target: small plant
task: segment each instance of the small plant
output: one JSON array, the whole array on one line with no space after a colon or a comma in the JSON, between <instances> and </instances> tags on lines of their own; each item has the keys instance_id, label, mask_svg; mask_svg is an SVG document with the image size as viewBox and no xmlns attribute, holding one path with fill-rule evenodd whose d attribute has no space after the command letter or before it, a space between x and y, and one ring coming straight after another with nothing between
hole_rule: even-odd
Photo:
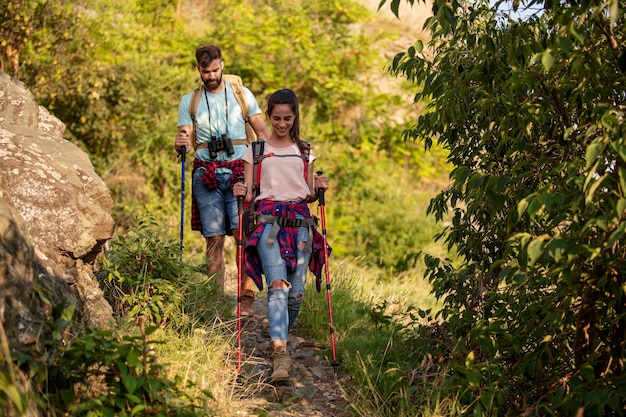
<instances>
[{"instance_id":1,"label":"small plant","mask_svg":"<svg viewBox=\"0 0 626 417\"><path fill-rule=\"evenodd\" d=\"M18 415L23 415L27 407L27 396L20 387L20 382L13 362L12 361L7 339L2 322L0 319L0 407L0 411L13 411L18 413Z\"/></svg>"},{"instance_id":2,"label":"small plant","mask_svg":"<svg viewBox=\"0 0 626 417\"><path fill-rule=\"evenodd\" d=\"M102 331L88 330L84 336L75 340L68 346L62 349L49 370L49 384L52 389L48 394L48 399L59 410L73 416L181 416L207 415L207 402L212 395L204 390L201 398L190 398L181 387L181 378L175 377L173 381L169 379L165 368L156 361L150 346L160 342L147 340L149 336L157 327L148 327L137 336L127 336L117 337L110 331ZM187 381L187 389L193 383Z\"/></svg>"}]
</instances>

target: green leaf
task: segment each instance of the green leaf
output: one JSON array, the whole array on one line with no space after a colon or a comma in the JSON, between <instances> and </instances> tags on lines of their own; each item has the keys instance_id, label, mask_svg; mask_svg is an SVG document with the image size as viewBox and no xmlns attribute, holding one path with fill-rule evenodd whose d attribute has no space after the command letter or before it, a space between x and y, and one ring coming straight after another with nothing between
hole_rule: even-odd
<instances>
[{"instance_id":1,"label":"green leaf","mask_svg":"<svg viewBox=\"0 0 626 417\"><path fill-rule=\"evenodd\" d=\"M626 190L626 168L622 166L619 166L618 169L618 174L619 178L620 186L622 190Z\"/></svg>"},{"instance_id":2,"label":"green leaf","mask_svg":"<svg viewBox=\"0 0 626 417\"><path fill-rule=\"evenodd\" d=\"M116 415L115 411L113 408L109 407L104 407L99 411L101 411L103 416L106 417L115 417Z\"/></svg>"},{"instance_id":3,"label":"green leaf","mask_svg":"<svg viewBox=\"0 0 626 417\"><path fill-rule=\"evenodd\" d=\"M626 228L626 222L621 222L617 228L610 236L606 243L606 248L611 248L617 241L621 239L625 232Z\"/></svg>"},{"instance_id":4,"label":"green leaf","mask_svg":"<svg viewBox=\"0 0 626 417\"><path fill-rule=\"evenodd\" d=\"M7 380L0 385L0 391L5 393L5 394L10 400L17 411L21 414L25 412L27 402L25 397L18 389L14 384L6 384Z\"/></svg>"},{"instance_id":5,"label":"green leaf","mask_svg":"<svg viewBox=\"0 0 626 417\"><path fill-rule=\"evenodd\" d=\"M623 216L626 211L626 198L622 197L617 201L616 206L616 215L619 219Z\"/></svg>"},{"instance_id":6,"label":"green leaf","mask_svg":"<svg viewBox=\"0 0 626 417\"><path fill-rule=\"evenodd\" d=\"M415 49L418 53L421 53L423 51L424 47L423 41L418 39L415 43L414 45Z\"/></svg>"},{"instance_id":7,"label":"green leaf","mask_svg":"<svg viewBox=\"0 0 626 417\"><path fill-rule=\"evenodd\" d=\"M91 351L94 349L95 343L93 337L88 336L85 341L85 350L87 351Z\"/></svg>"},{"instance_id":8,"label":"green leaf","mask_svg":"<svg viewBox=\"0 0 626 417\"><path fill-rule=\"evenodd\" d=\"M602 126L607 127L605 128L613 129L620 124L620 119L615 115L609 111L607 111L602 115L601 122Z\"/></svg>"},{"instance_id":9,"label":"green leaf","mask_svg":"<svg viewBox=\"0 0 626 417\"><path fill-rule=\"evenodd\" d=\"M133 416L140 412L141 411L145 410L147 407L143 404L139 404L132 408L131 412L131 416Z\"/></svg>"},{"instance_id":10,"label":"green leaf","mask_svg":"<svg viewBox=\"0 0 626 417\"><path fill-rule=\"evenodd\" d=\"M137 396L133 394L128 394L128 392L125 396L131 403L136 404L142 404L142 400Z\"/></svg>"},{"instance_id":11,"label":"green leaf","mask_svg":"<svg viewBox=\"0 0 626 417\"><path fill-rule=\"evenodd\" d=\"M482 380L482 375L476 370L470 369L465 375L465 379L469 384L473 386L479 386Z\"/></svg>"},{"instance_id":12,"label":"green leaf","mask_svg":"<svg viewBox=\"0 0 626 417\"><path fill-rule=\"evenodd\" d=\"M567 242L561 238L556 237L550 240L548 244L548 252L551 257L556 261L554 262L559 262L566 258L568 246L569 246Z\"/></svg>"},{"instance_id":13,"label":"green leaf","mask_svg":"<svg viewBox=\"0 0 626 417\"><path fill-rule=\"evenodd\" d=\"M589 169L593 164L597 162L599 156L603 151L605 147L604 143L600 141L595 141L587 147L585 156L586 162L586 169Z\"/></svg>"},{"instance_id":14,"label":"green leaf","mask_svg":"<svg viewBox=\"0 0 626 417\"><path fill-rule=\"evenodd\" d=\"M528 252L530 264L532 265L543 255L544 251L545 243L545 239L544 235L533 240L529 243L527 251Z\"/></svg>"},{"instance_id":15,"label":"green leaf","mask_svg":"<svg viewBox=\"0 0 626 417\"><path fill-rule=\"evenodd\" d=\"M517 208L517 213L518 219L521 219L523 215L526 211L529 205L529 203L528 198L524 198L518 203Z\"/></svg>"},{"instance_id":16,"label":"green leaf","mask_svg":"<svg viewBox=\"0 0 626 417\"><path fill-rule=\"evenodd\" d=\"M589 382L593 382L595 379L595 372L593 366L590 364L586 363L582 365L581 366L579 370L581 375L585 381Z\"/></svg>"},{"instance_id":17,"label":"green leaf","mask_svg":"<svg viewBox=\"0 0 626 417\"><path fill-rule=\"evenodd\" d=\"M572 43L570 39L566 37L559 36L558 40L559 44L559 48L564 52L568 54L571 52L572 47Z\"/></svg>"},{"instance_id":18,"label":"green leaf","mask_svg":"<svg viewBox=\"0 0 626 417\"><path fill-rule=\"evenodd\" d=\"M136 378L132 375L128 375L124 378L123 382L126 389L128 393L133 394L137 387L137 378Z\"/></svg>"},{"instance_id":19,"label":"green leaf","mask_svg":"<svg viewBox=\"0 0 626 417\"><path fill-rule=\"evenodd\" d=\"M547 192L542 194L542 199L544 206L547 211L550 211L552 206L553 201L553 197L551 193Z\"/></svg>"},{"instance_id":20,"label":"green leaf","mask_svg":"<svg viewBox=\"0 0 626 417\"><path fill-rule=\"evenodd\" d=\"M609 8L610 24L609 28L614 28L620 16L620 2L617 0L610 0L609 2L608 0ZM613 32L612 29L611 32Z\"/></svg>"},{"instance_id":21,"label":"green leaf","mask_svg":"<svg viewBox=\"0 0 626 417\"><path fill-rule=\"evenodd\" d=\"M64 389L60 391L60 396L64 404L71 404L74 400L75 398L73 389Z\"/></svg>"},{"instance_id":22,"label":"green leaf","mask_svg":"<svg viewBox=\"0 0 626 417\"><path fill-rule=\"evenodd\" d=\"M137 349L132 349L128 354L126 358L126 359L128 363L129 367L134 368L140 365L141 363L140 359L141 352Z\"/></svg>"},{"instance_id":23,"label":"green leaf","mask_svg":"<svg viewBox=\"0 0 626 417\"><path fill-rule=\"evenodd\" d=\"M548 49L544 50L542 54L542 58L541 61L544 68L545 72L549 72L554 63L554 53L552 49L548 48Z\"/></svg>"},{"instance_id":24,"label":"green leaf","mask_svg":"<svg viewBox=\"0 0 626 417\"><path fill-rule=\"evenodd\" d=\"M596 180L592 182L591 181L591 186L586 190L585 197L585 203L589 204L593 199L595 195L595 193L598 189L604 180L608 178L610 173L606 173L600 177Z\"/></svg>"},{"instance_id":25,"label":"green leaf","mask_svg":"<svg viewBox=\"0 0 626 417\"><path fill-rule=\"evenodd\" d=\"M624 146L616 142L611 142L612 147L613 147L620 157L622 161L626 162L626 146Z\"/></svg>"},{"instance_id":26,"label":"green leaf","mask_svg":"<svg viewBox=\"0 0 626 417\"><path fill-rule=\"evenodd\" d=\"M399 17L399 8L400 0L392 0L391 3L391 9L395 16L398 17Z\"/></svg>"},{"instance_id":27,"label":"green leaf","mask_svg":"<svg viewBox=\"0 0 626 417\"><path fill-rule=\"evenodd\" d=\"M490 408L493 404L493 393L489 391L485 391L487 392L483 392L480 396L480 400L482 404L486 409L490 409Z\"/></svg>"}]
</instances>

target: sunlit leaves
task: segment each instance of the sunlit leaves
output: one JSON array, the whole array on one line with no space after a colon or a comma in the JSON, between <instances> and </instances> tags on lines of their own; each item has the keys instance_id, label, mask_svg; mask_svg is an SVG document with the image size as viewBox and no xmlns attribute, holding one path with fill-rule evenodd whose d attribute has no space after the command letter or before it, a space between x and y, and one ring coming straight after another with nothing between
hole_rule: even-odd
<instances>
[{"instance_id":1,"label":"sunlit leaves","mask_svg":"<svg viewBox=\"0 0 626 417\"><path fill-rule=\"evenodd\" d=\"M437 277L433 287L448 289L446 304L451 312L467 307L462 323L473 326L474 320L501 320L510 324L512 341L498 341L501 355L506 357L509 344L526 347L528 355L518 362L514 354L504 373L522 381L532 361L549 362L552 375L569 373L573 351L584 357L576 331L575 305L589 303L603 316L591 325L602 327L603 343L617 349L618 343L609 329L620 321L611 309L623 302L623 294L612 278L626 274L623 258L624 249L626 172L624 145L624 79L614 65L616 45L624 41L623 18L613 2L583 5L567 2L546 3L542 14L520 20L494 21L494 14L487 3L460 4L435 0L430 43L423 48L434 53L428 60L409 51L393 60L393 69L424 87L419 99L430 98L429 111L411 131L412 138L435 136L450 149L449 160L453 165L450 188L436 197L431 205L441 219L445 201L455 215L444 239L466 258L463 266ZM553 345L567 346L562 356L554 356ZM592 294L589 300L579 301L580 293ZM525 310L503 308L512 305L523 305ZM498 360L489 354L485 350L485 361ZM506 281L491 280L492 272ZM513 5L515 10L527 4L520 2ZM537 337L546 345L536 346ZM536 323L544 327L539 334Z\"/></svg>"},{"instance_id":2,"label":"sunlit leaves","mask_svg":"<svg viewBox=\"0 0 626 417\"><path fill-rule=\"evenodd\" d=\"M541 57L541 61L545 71L549 72L552 67L554 63L554 53L551 49L547 49L542 52Z\"/></svg>"}]
</instances>

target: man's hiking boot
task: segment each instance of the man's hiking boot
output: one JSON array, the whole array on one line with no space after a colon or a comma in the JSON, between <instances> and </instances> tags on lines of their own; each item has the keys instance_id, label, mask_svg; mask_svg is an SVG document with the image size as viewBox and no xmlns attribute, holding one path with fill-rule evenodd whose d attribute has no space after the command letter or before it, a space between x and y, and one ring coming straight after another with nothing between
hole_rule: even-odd
<instances>
[{"instance_id":1,"label":"man's hiking boot","mask_svg":"<svg viewBox=\"0 0 626 417\"><path fill-rule=\"evenodd\" d=\"M272 351L271 356L273 363L273 372L270 378L272 382L282 381L289 378L289 371L291 367L291 360L288 352L286 347L282 346L277 348Z\"/></svg>"},{"instance_id":2,"label":"man's hiking boot","mask_svg":"<svg viewBox=\"0 0 626 417\"><path fill-rule=\"evenodd\" d=\"M254 316L254 311L253 307L256 296L253 290L247 289L242 291L241 304L241 316Z\"/></svg>"}]
</instances>

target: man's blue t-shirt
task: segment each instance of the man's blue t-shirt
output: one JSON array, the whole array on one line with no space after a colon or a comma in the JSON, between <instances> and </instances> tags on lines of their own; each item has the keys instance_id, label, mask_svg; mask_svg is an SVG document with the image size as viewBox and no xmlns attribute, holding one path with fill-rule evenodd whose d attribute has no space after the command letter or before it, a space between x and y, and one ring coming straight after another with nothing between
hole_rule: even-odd
<instances>
[{"instance_id":1,"label":"man's blue t-shirt","mask_svg":"<svg viewBox=\"0 0 626 417\"><path fill-rule=\"evenodd\" d=\"M203 88L196 112L196 138L198 145L209 141L213 136L219 139L223 133L232 140L246 140L245 125L242 111L229 82L226 82L223 90L216 94L209 93ZM179 105L178 114L178 126L193 125L189 111L189 107L193 92L183 96ZM233 145L234 154L230 156L225 152L218 152L217 158L212 161L227 161L241 159L247 147L243 145ZM242 88L248 107L248 116L260 114L261 110L254 96L247 87ZM196 149L195 156L203 161L211 161L208 148ZM210 110L210 115L207 109L207 103Z\"/></svg>"}]
</instances>

